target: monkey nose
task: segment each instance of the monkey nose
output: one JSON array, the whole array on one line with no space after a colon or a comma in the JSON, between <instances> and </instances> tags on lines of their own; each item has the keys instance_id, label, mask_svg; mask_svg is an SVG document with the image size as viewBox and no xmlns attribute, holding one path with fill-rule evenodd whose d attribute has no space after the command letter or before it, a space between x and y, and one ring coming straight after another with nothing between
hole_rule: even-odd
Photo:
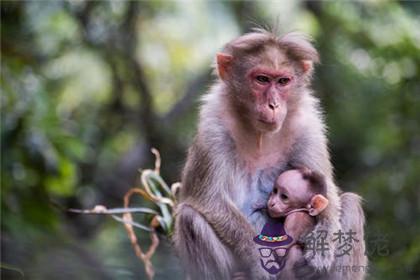
<instances>
[{"instance_id":1,"label":"monkey nose","mask_svg":"<svg viewBox=\"0 0 420 280\"><path fill-rule=\"evenodd\" d=\"M272 102L268 104L269 108L274 111L275 110L279 107L279 104L277 103Z\"/></svg>"}]
</instances>

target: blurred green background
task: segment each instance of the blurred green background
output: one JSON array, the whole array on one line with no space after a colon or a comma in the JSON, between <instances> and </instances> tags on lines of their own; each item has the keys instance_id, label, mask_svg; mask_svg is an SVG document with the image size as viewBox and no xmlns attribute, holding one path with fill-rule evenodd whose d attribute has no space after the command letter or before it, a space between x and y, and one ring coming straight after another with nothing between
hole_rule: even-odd
<instances>
[{"instance_id":1,"label":"blurred green background","mask_svg":"<svg viewBox=\"0 0 420 280\"><path fill-rule=\"evenodd\" d=\"M136 184L139 168L153 167L153 156L149 150L154 146L162 152L162 175L169 182L178 181L187 149L194 134L199 99L213 80L210 67L215 53L228 41L255 26L274 25L283 31L299 30L313 35L323 63L317 67L314 85L325 109L333 162L338 183L344 190L357 192L365 198L369 254L371 262L369 279L420 279L420 2L378 1L366 2L262 1L258 2L224 1L145 1L137 2L115 1L30 1L1 1L1 276L8 279L34 279L145 279L143 266L134 255L123 226L108 217L70 215L59 208L92 208L96 203L119 208L125 191ZM183 279L182 271L167 242L163 242L153 260L157 270L156 279ZM139 231L143 243L148 237Z\"/></svg>"}]
</instances>

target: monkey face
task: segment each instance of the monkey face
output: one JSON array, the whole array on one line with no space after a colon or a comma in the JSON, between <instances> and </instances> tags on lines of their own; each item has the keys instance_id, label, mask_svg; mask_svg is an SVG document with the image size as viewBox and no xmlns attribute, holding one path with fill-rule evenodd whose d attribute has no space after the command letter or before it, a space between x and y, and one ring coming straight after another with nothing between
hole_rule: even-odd
<instances>
[{"instance_id":1,"label":"monkey face","mask_svg":"<svg viewBox=\"0 0 420 280\"><path fill-rule=\"evenodd\" d=\"M300 172L296 170L290 170L281 174L276 181L272 192L269 198L267 206L270 217L275 218L281 217L285 215L290 211L297 208L304 207L306 203L305 202L310 200L310 193L308 189L308 184L303 178Z\"/></svg>"},{"instance_id":2,"label":"monkey face","mask_svg":"<svg viewBox=\"0 0 420 280\"><path fill-rule=\"evenodd\" d=\"M281 128L286 117L291 101L297 97L293 95L295 84L295 71L292 65L285 55L279 49L272 47L267 47L258 58L253 60L246 64L248 68L244 72L246 83L249 89L248 92L247 103L253 117L252 121L256 129L263 132L276 131Z\"/></svg>"},{"instance_id":3,"label":"monkey face","mask_svg":"<svg viewBox=\"0 0 420 280\"><path fill-rule=\"evenodd\" d=\"M288 56L284 50L284 48L279 46L278 42L272 41L255 49L251 47L246 51L229 54L218 54L217 61L219 76L229 88L235 99L234 106L241 113L241 117L256 130L260 132L275 132L280 130L288 112L293 110L300 98L299 89L306 77L309 70L309 66L305 67L302 61L297 62L295 58Z\"/></svg>"},{"instance_id":4,"label":"monkey face","mask_svg":"<svg viewBox=\"0 0 420 280\"><path fill-rule=\"evenodd\" d=\"M290 209L289 204L289 198L288 194L281 190L276 186L275 186L269 198L267 206L268 210L269 216L273 218L278 218L284 216L289 210Z\"/></svg>"},{"instance_id":5,"label":"monkey face","mask_svg":"<svg viewBox=\"0 0 420 280\"><path fill-rule=\"evenodd\" d=\"M255 102L255 117L254 122L257 129L264 131L275 131L281 128L284 120L287 114L287 102L290 86L292 82L292 76L286 71L278 71L265 67L257 67L252 69L248 75L248 79L251 85L251 93Z\"/></svg>"}]
</instances>

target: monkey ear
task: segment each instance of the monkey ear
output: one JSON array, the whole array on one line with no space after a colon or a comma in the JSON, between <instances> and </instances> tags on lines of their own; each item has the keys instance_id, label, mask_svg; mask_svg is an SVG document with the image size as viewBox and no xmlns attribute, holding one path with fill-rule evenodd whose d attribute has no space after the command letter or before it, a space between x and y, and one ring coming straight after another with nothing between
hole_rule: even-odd
<instances>
[{"instance_id":1,"label":"monkey ear","mask_svg":"<svg viewBox=\"0 0 420 280\"><path fill-rule=\"evenodd\" d=\"M311 74L313 71L313 61L309 60L304 60L302 61L301 62L301 63L303 70L305 74Z\"/></svg>"},{"instance_id":2,"label":"monkey ear","mask_svg":"<svg viewBox=\"0 0 420 280\"><path fill-rule=\"evenodd\" d=\"M318 215L320 213L327 207L329 202L327 198L322 195L318 194L311 198L309 209L309 215L314 216Z\"/></svg>"},{"instance_id":3,"label":"monkey ear","mask_svg":"<svg viewBox=\"0 0 420 280\"><path fill-rule=\"evenodd\" d=\"M219 76L224 81L227 76L231 63L233 59L233 56L229 55L230 54L218 53L216 56L217 68Z\"/></svg>"}]
</instances>

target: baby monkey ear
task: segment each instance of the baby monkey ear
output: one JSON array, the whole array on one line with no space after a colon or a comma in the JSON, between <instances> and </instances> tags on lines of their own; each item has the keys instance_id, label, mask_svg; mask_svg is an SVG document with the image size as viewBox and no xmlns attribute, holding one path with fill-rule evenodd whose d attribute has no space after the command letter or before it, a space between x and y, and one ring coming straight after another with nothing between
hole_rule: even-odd
<instances>
[{"instance_id":1,"label":"baby monkey ear","mask_svg":"<svg viewBox=\"0 0 420 280\"><path fill-rule=\"evenodd\" d=\"M219 77L223 80L225 80L229 71L231 66L231 62L233 61L233 56L228 54L220 53L219 52L216 56L217 70Z\"/></svg>"},{"instance_id":2,"label":"baby monkey ear","mask_svg":"<svg viewBox=\"0 0 420 280\"><path fill-rule=\"evenodd\" d=\"M313 216L317 216L319 214L327 207L329 202L327 198L320 194L316 194L318 195L313 196L310 202L309 207L309 215Z\"/></svg>"}]
</instances>

